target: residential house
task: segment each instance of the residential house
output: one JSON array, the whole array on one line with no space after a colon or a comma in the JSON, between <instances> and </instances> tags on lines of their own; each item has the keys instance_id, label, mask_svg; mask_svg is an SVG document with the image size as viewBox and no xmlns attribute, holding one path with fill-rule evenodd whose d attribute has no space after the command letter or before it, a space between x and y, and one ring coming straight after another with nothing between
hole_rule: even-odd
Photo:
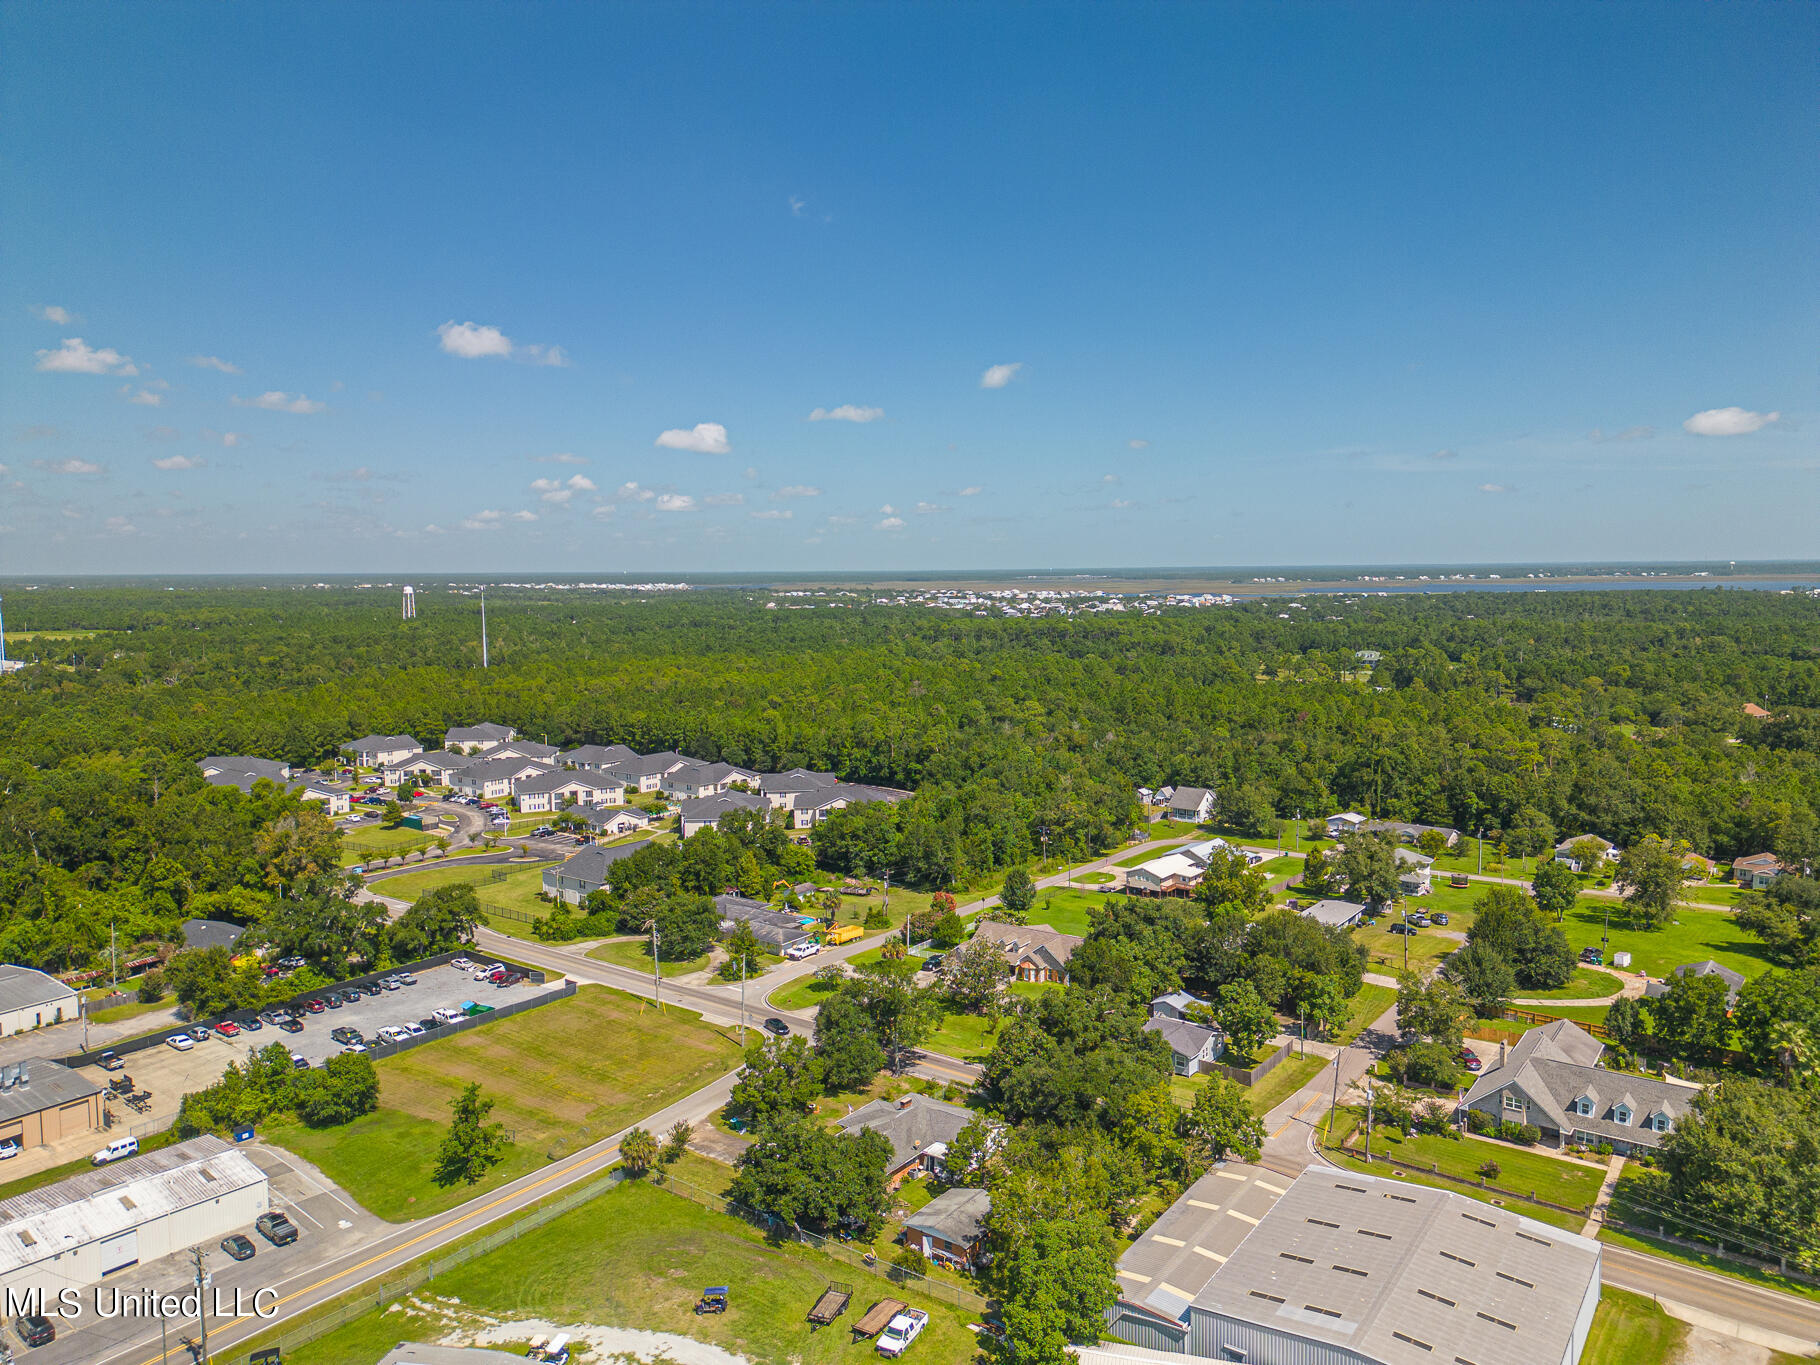
<instances>
[{"instance_id":1,"label":"residential house","mask_svg":"<svg viewBox=\"0 0 1820 1365\"><path fill-rule=\"evenodd\" d=\"M746 923L759 941L778 953L813 937L815 918L797 913L775 909L765 902L734 894L724 894L714 897L715 908L720 915L720 931L723 936L732 932L738 923Z\"/></svg>"},{"instance_id":2,"label":"residential house","mask_svg":"<svg viewBox=\"0 0 1820 1365\"><path fill-rule=\"evenodd\" d=\"M1747 889L1760 890L1767 888L1770 882L1785 871L1785 866L1775 854L1764 852L1736 859L1732 865L1732 877L1736 884Z\"/></svg>"},{"instance_id":3,"label":"residential house","mask_svg":"<svg viewBox=\"0 0 1820 1365\"><path fill-rule=\"evenodd\" d=\"M627 807L611 809L602 807L580 806L571 813L582 819L597 838L612 838L643 831L653 823L648 814L635 808Z\"/></svg>"},{"instance_id":4,"label":"residential house","mask_svg":"<svg viewBox=\"0 0 1820 1365\"><path fill-rule=\"evenodd\" d=\"M410 735L369 735L342 745L342 751L350 753L358 766L370 768L384 768L423 751L423 746Z\"/></svg>"},{"instance_id":5,"label":"residential house","mask_svg":"<svg viewBox=\"0 0 1820 1365\"><path fill-rule=\"evenodd\" d=\"M1186 1019L1153 1013L1143 1026L1143 1032L1160 1034L1170 1049L1175 1075L1192 1076L1210 1069L1225 1052L1226 1037L1220 1028L1190 1021Z\"/></svg>"},{"instance_id":6,"label":"residential house","mask_svg":"<svg viewBox=\"0 0 1820 1365\"><path fill-rule=\"evenodd\" d=\"M570 767L587 770L603 769L611 765L637 759L638 755L633 749L621 744L608 745L585 745L558 753L553 761L558 767Z\"/></svg>"},{"instance_id":7,"label":"residential house","mask_svg":"<svg viewBox=\"0 0 1820 1365\"><path fill-rule=\"evenodd\" d=\"M918 1094L909 1094L897 1100L877 1099L853 1111L835 1125L840 1131L850 1134L865 1130L879 1132L890 1141L893 1152L886 1171L886 1187L892 1191L914 1174L940 1173L950 1144L976 1115L964 1107Z\"/></svg>"},{"instance_id":8,"label":"residential house","mask_svg":"<svg viewBox=\"0 0 1820 1365\"><path fill-rule=\"evenodd\" d=\"M1756 720L1767 720L1772 718L1771 712L1753 703L1746 702L1741 708L1746 717Z\"/></svg>"},{"instance_id":9,"label":"residential house","mask_svg":"<svg viewBox=\"0 0 1820 1365\"><path fill-rule=\"evenodd\" d=\"M347 790L314 776L303 779L300 794L303 800L322 803L329 816L345 815L351 810L351 796Z\"/></svg>"},{"instance_id":10,"label":"residential house","mask_svg":"<svg viewBox=\"0 0 1820 1365\"><path fill-rule=\"evenodd\" d=\"M991 1206L991 1195L985 1190L954 1188L943 1192L904 1221L903 1244L919 1251L934 1264L961 1269L971 1269L979 1256L986 1234L986 1222Z\"/></svg>"},{"instance_id":11,"label":"residential house","mask_svg":"<svg viewBox=\"0 0 1820 1365\"><path fill-rule=\"evenodd\" d=\"M1355 926L1364 915L1366 907L1360 904L1336 899L1323 899L1300 908L1299 913L1327 927L1348 928Z\"/></svg>"},{"instance_id":12,"label":"residential house","mask_svg":"<svg viewBox=\"0 0 1820 1365\"><path fill-rule=\"evenodd\" d=\"M897 802L908 798L910 792L864 784L840 783L798 793L790 809L792 828L809 828L835 811L849 806L877 802Z\"/></svg>"},{"instance_id":13,"label":"residential house","mask_svg":"<svg viewBox=\"0 0 1820 1365\"><path fill-rule=\"evenodd\" d=\"M1343 839L1363 826L1367 823L1367 817L1355 811L1347 811L1327 816L1325 823L1328 838Z\"/></svg>"},{"instance_id":14,"label":"residential house","mask_svg":"<svg viewBox=\"0 0 1820 1365\"><path fill-rule=\"evenodd\" d=\"M1146 786L1137 786L1134 793L1141 804L1150 805L1154 803L1156 794L1153 789Z\"/></svg>"},{"instance_id":15,"label":"residential house","mask_svg":"<svg viewBox=\"0 0 1820 1365\"><path fill-rule=\"evenodd\" d=\"M1424 834L1433 832L1442 835L1448 848L1455 848L1460 838L1460 831L1453 828L1409 822L1388 820L1367 820L1358 826L1359 832L1388 834L1398 842L1415 845Z\"/></svg>"},{"instance_id":16,"label":"residential house","mask_svg":"<svg viewBox=\"0 0 1820 1365\"><path fill-rule=\"evenodd\" d=\"M757 783L759 774L725 762L705 763L690 761L664 775L660 789L675 799L686 800L719 794L727 790L736 782L751 786Z\"/></svg>"},{"instance_id":17,"label":"residential house","mask_svg":"<svg viewBox=\"0 0 1820 1365\"><path fill-rule=\"evenodd\" d=\"M765 797L741 792L725 792L682 802L678 806L680 836L685 839L701 830L716 825L722 816L732 811L745 810L769 811L770 805Z\"/></svg>"},{"instance_id":18,"label":"residential house","mask_svg":"<svg viewBox=\"0 0 1820 1365\"><path fill-rule=\"evenodd\" d=\"M990 943L999 950L1012 969L1013 978L1018 981L1048 981L1066 984L1069 978L1067 964L1073 953L1085 940L1081 937L1062 933L1044 925L1016 926L987 919L978 922L973 937Z\"/></svg>"},{"instance_id":19,"label":"residential house","mask_svg":"<svg viewBox=\"0 0 1820 1365\"><path fill-rule=\"evenodd\" d=\"M1430 891L1433 859L1412 849L1400 846L1393 851L1398 868L1399 889L1406 895L1413 896L1427 895Z\"/></svg>"},{"instance_id":20,"label":"residential house","mask_svg":"<svg viewBox=\"0 0 1820 1365\"><path fill-rule=\"evenodd\" d=\"M1615 861L1617 854L1615 846L1608 841L1595 835L1581 834L1562 841L1555 846L1553 860L1568 866L1573 872L1593 872L1594 868L1582 867L1575 851L1575 846L1589 839L1599 847L1601 862Z\"/></svg>"},{"instance_id":21,"label":"residential house","mask_svg":"<svg viewBox=\"0 0 1820 1365\"><path fill-rule=\"evenodd\" d=\"M484 722L473 726L455 727L448 729L444 739L445 748L458 748L470 754L486 753L495 749L500 745L516 739L517 731L512 727L489 722Z\"/></svg>"},{"instance_id":22,"label":"residential house","mask_svg":"<svg viewBox=\"0 0 1820 1365\"><path fill-rule=\"evenodd\" d=\"M229 921L197 918L183 920L180 927L184 949L202 949L220 947L232 952L246 931L245 926Z\"/></svg>"},{"instance_id":23,"label":"residential house","mask_svg":"<svg viewBox=\"0 0 1820 1365\"><path fill-rule=\"evenodd\" d=\"M558 746L522 739L516 739L500 743L486 753L488 758L517 758L534 760L554 766L554 760L560 751Z\"/></svg>"},{"instance_id":24,"label":"residential house","mask_svg":"<svg viewBox=\"0 0 1820 1365\"><path fill-rule=\"evenodd\" d=\"M579 770L545 770L512 783L512 792L521 813L532 813L557 810L570 805L602 806L623 802L625 788L620 781L605 774L583 772Z\"/></svg>"},{"instance_id":25,"label":"residential house","mask_svg":"<svg viewBox=\"0 0 1820 1365\"><path fill-rule=\"evenodd\" d=\"M428 781L431 785L452 786L455 773L480 761L475 757L444 749L414 754L396 763L386 765L382 778L388 786L395 786L409 778Z\"/></svg>"},{"instance_id":26,"label":"residential house","mask_svg":"<svg viewBox=\"0 0 1820 1365\"><path fill-rule=\"evenodd\" d=\"M590 844L572 855L559 866L545 871L542 877L542 886L545 893L573 904L578 904L594 891L610 888L611 867L616 863L650 845L651 840L641 840L634 843L608 846Z\"/></svg>"},{"instance_id":27,"label":"residential house","mask_svg":"<svg viewBox=\"0 0 1820 1365\"><path fill-rule=\"evenodd\" d=\"M1156 789L1155 796L1155 803L1166 807L1174 795L1176 788L1172 785L1165 785Z\"/></svg>"},{"instance_id":28,"label":"residential house","mask_svg":"<svg viewBox=\"0 0 1820 1365\"><path fill-rule=\"evenodd\" d=\"M1735 1005L1745 981L1744 975L1709 959L1696 963L1683 965L1673 969L1671 975L1675 977L1694 977L1717 976L1725 982L1726 986L1728 1010ZM1666 980L1651 980L1645 984L1645 997L1658 998L1668 993L1670 983Z\"/></svg>"},{"instance_id":29,"label":"residential house","mask_svg":"<svg viewBox=\"0 0 1820 1365\"><path fill-rule=\"evenodd\" d=\"M1598 1065L1604 1045L1568 1020L1559 1020L1528 1031L1478 1076L1462 1105L1496 1120L1530 1124L1541 1130L1545 1140L1558 1146L1573 1140L1587 1145L1608 1142L1620 1154L1658 1149L1667 1133L1690 1111L1699 1088L1633 1074L1608 1071Z\"/></svg>"},{"instance_id":30,"label":"residential house","mask_svg":"<svg viewBox=\"0 0 1820 1365\"><path fill-rule=\"evenodd\" d=\"M839 785L841 780L834 774L818 772L798 767L781 773L758 775L757 786L759 792L765 794L774 808L793 809L798 798L804 794Z\"/></svg>"},{"instance_id":31,"label":"residential house","mask_svg":"<svg viewBox=\"0 0 1820 1365\"><path fill-rule=\"evenodd\" d=\"M297 790L300 781L287 778L274 778L266 771L247 772L217 769L205 775L205 781L213 786L231 786L250 796L258 782L270 782L280 788ZM329 815L345 815L351 807L351 798L346 790L313 775L301 781L301 799L323 803Z\"/></svg>"},{"instance_id":32,"label":"residential house","mask_svg":"<svg viewBox=\"0 0 1820 1365\"><path fill-rule=\"evenodd\" d=\"M496 800L510 795L517 783L534 776L557 771L548 764L518 757L484 758L456 771L450 784L457 793L475 798Z\"/></svg>"},{"instance_id":33,"label":"residential house","mask_svg":"<svg viewBox=\"0 0 1820 1365\"><path fill-rule=\"evenodd\" d=\"M1154 998L1149 1005L1148 1012L1151 1018L1159 1017L1177 1019L1188 1019L1188 1011L1191 1007L1210 1008L1210 1003L1200 999L1185 991L1176 991Z\"/></svg>"},{"instance_id":34,"label":"residential house","mask_svg":"<svg viewBox=\"0 0 1820 1365\"><path fill-rule=\"evenodd\" d=\"M624 780L629 788L642 793L649 793L659 790L663 779L667 774L691 761L671 750L658 753L630 758L606 765L603 769Z\"/></svg>"},{"instance_id":35,"label":"residential house","mask_svg":"<svg viewBox=\"0 0 1820 1365\"><path fill-rule=\"evenodd\" d=\"M229 756L209 756L199 761L199 767L204 778L224 773L237 775L244 774L260 777L282 785L293 775L289 765L277 761L248 756L233 755Z\"/></svg>"},{"instance_id":36,"label":"residential house","mask_svg":"<svg viewBox=\"0 0 1820 1365\"><path fill-rule=\"evenodd\" d=\"M1124 889L1132 893L1157 896L1185 896L1191 894L1205 873L1205 863L1179 850L1167 853L1125 872Z\"/></svg>"},{"instance_id":37,"label":"residential house","mask_svg":"<svg viewBox=\"0 0 1820 1365\"><path fill-rule=\"evenodd\" d=\"M1714 860L1692 852L1686 852L1682 859L1682 869L1691 876L1702 881L1709 880L1716 869Z\"/></svg>"},{"instance_id":38,"label":"residential house","mask_svg":"<svg viewBox=\"0 0 1820 1365\"><path fill-rule=\"evenodd\" d=\"M1198 824L1211 819L1215 807L1215 797L1212 791L1204 788L1191 786L1177 786L1168 800L1169 819Z\"/></svg>"}]
</instances>

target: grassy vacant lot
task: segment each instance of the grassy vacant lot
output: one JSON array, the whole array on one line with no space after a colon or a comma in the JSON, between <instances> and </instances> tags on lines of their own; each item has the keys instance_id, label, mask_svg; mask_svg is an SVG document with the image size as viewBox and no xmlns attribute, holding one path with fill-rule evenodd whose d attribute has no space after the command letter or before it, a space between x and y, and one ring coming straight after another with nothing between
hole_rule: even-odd
<instances>
[{"instance_id":1,"label":"grassy vacant lot","mask_svg":"<svg viewBox=\"0 0 1820 1365\"><path fill-rule=\"evenodd\" d=\"M1334 1032L1333 1041L1349 1043L1396 1002L1396 992L1388 987L1365 983L1350 1002L1351 1010L1347 1021Z\"/></svg>"},{"instance_id":2,"label":"grassy vacant lot","mask_svg":"<svg viewBox=\"0 0 1820 1365\"><path fill-rule=\"evenodd\" d=\"M593 1323L666 1332L714 1343L759 1365L826 1365L875 1359L871 1342L854 1343L846 1327L879 1298L905 1292L804 1248L767 1246L755 1228L638 1180L589 1202L519 1240L455 1268L423 1286L411 1300L443 1309L434 1316L411 1309L365 1315L307 1346L285 1352L293 1365L369 1365L402 1339L434 1341L445 1334L446 1311L505 1322L539 1320L569 1327ZM930 1361L969 1362L976 1351L967 1313L911 1293L908 1302L929 1312L930 1322L915 1348ZM854 1304L838 1327L812 1334L805 1316L831 1278L855 1283ZM696 1317L691 1308L708 1283L731 1286L731 1306L725 1315ZM533 1332L527 1328L515 1344L519 1355Z\"/></svg>"},{"instance_id":3,"label":"grassy vacant lot","mask_svg":"<svg viewBox=\"0 0 1820 1365\"><path fill-rule=\"evenodd\" d=\"M950 1013L945 1016L940 1027L923 1040L921 1047L932 1052L963 1060L976 1060L986 1056L996 1047L997 1035L987 1018L977 1015Z\"/></svg>"},{"instance_id":4,"label":"grassy vacant lot","mask_svg":"<svg viewBox=\"0 0 1820 1365\"><path fill-rule=\"evenodd\" d=\"M315 1163L376 1215L396 1222L440 1211L542 1166L558 1142L571 1146L603 1137L709 1082L737 1064L740 1053L732 1032L704 1024L696 1014L669 1006L660 1014L648 1002L603 987L585 986L568 999L379 1061L381 1109L339 1129L311 1130L291 1125L270 1125L263 1135ZM470 1080L498 1102L492 1116L516 1135L508 1156L478 1186L441 1189L431 1179L436 1150L446 1129L450 1102Z\"/></svg>"},{"instance_id":5,"label":"grassy vacant lot","mask_svg":"<svg viewBox=\"0 0 1820 1365\"><path fill-rule=\"evenodd\" d=\"M1411 1165L1437 1168L1439 1173L1477 1182L1479 1166L1493 1160L1502 1168L1500 1176L1490 1182L1511 1191L1526 1192L1553 1203L1590 1208L1604 1179L1604 1171L1591 1165L1555 1157L1540 1150L1466 1136L1456 1139L1424 1134L1411 1138L1381 1125L1372 1132L1371 1151ZM1363 1109L1342 1107L1334 1121L1336 1137L1351 1127L1363 1126Z\"/></svg>"},{"instance_id":6,"label":"grassy vacant lot","mask_svg":"<svg viewBox=\"0 0 1820 1365\"><path fill-rule=\"evenodd\" d=\"M649 974L653 965L646 939L623 939L602 944L589 951L588 957ZM708 966L711 954L705 953L696 958L674 961L664 960L659 963L660 976L667 978L703 970Z\"/></svg>"},{"instance_id":7,"label":"grassy vacant lot","mask_svg":"<svg viewBox=\"0 0 1820 1365\"><path fill-rule=\"evenodd\" d=\"M1632 953L1632 970L1646 971L1653 977L1665 976L1677 966L1711 958L1751 979L1772 965L1760 941L1739 928L1726 910L1678 909L1674 922L1652 931L1630 928L1620 902L1583 896L1567 915L1563 927L1573 948L1599 947L1608 908L1611 914L1610 945L1612 950Z\"/></svg>"},{"instance_id":8,"label":"grassy vacant lot","mask_svg":"<svg viewBox=\"0 0 1820 1365\"><path fill-rule=\"evenodd\" d=\"M397 856L434 846L437 835L400 826L389 828L377 824L363 823L343 826L342 849L342 865L351 865L375 859Z\"/></svg>"},{"instance_id":9,"label":"grassy vacant lot","mask_svg":"<svg viewBox=\"0 0 1820 1365\"><path fill-rule=\"evenodd\" d=\"M1077 882L1092 885L1098 885L1108 883L1116 880L1115 874L1105 871L1092 871L1078 874L1073 879Z\"/></svg>"},{"instance_id":10,"label":"grassy vacant lot","mask_svg":"<svg viewBox=\"0 0 1820 1365\"><path fill-rule=\"evenodd\" d=\"M1262 1117L1324 1070L1329 1065L1325 1058L1311 1054L1307 1056L1293 1056L1280 1064L1256 1085L1246 1089L1247 1103L1254 1115ZM1191 1108L1197 1092L1211 1082L1209 1076L1202 1075L1191 1078L1175 1076L1170 1081L1172 1098L1184 1108Z\"/></svg>"},{"instance_id":11,"label":"grassy vacant lot","mask_svg":"<svg viewBox=\"0 0 1820 1365\"><path fill-rule=\"evenodd\" d=\"M155 1011L171 1009L176 1002L173 997L168 997L154 1002L133 1001L123 1004L92 1011L88 1016L91 1023L102 1024L122 1021Z\"/></svg>"},{"instance_id":12,"label":"grassy vacant lot","mask_svg":"<svg viewBox=\"0 0 1820 1365\"><path fill-rule=\"evenodd\" d=\"M1607 972L1581 967L1576 969L1570 981L1564 986L1553 990L1535 991L1519 988L1517 994L1525 998L1567 1001L1575 1000L1596 999L1618 994L1624 985L1621 979Z\"/></svg>"},{"instance_id":13,"label":"grassy vacant lot","mask_svg":"<svg viewBox=\"0 0 1820 1365\"><path fill-rule=\"evenodd\" d=\"M1060 932L1085 937L1091 926L1091 916L1100 910L1106 899L1105 893L1070 889L1040 890L1029 916L1030 924L1046 924Z\"/></svg>"},{"instance_id":14,"label":"grassy vacant lot","mask_svg":"<svg viewBox=\"0 0 1820 1365\"><path fill-rule=\"evenodd\" d=\"M1462 946L1460 941L1433 929L1420 929L1412 936L1392 935L1387 928L1394 921L1385 917L1378 928L1358 928L1353 933L1354 941L1364 946L1369 954L1367 970L1390 974L1401 972L1405 968L1422 974L1441 959Z\"/></svg>"},{"instance_id":15,"label":"grassy vacant lot","mask_svg":"<svg viewBox=\"0 0 1820 1365\"><path fill-rule=\"evenodd\" d=\"M552 863L540 863L521 867L508 864L485 864L472 867L441 866L382 880L372 885L377 893L411 902L432 888L463 882L472 885L483 910L501 908L541 918L549 913L551 906L538 898L542 888L542 874ZM495 927L506 929L513 921L501 920ZM505 874L494 881L495 874Z\"/></svg>"},{"instance_id":16,"label":"grassy vacant lot","mask_svg":"<svg viewBox=\"0 0 1820 1365\"><path fill-rule=\"evenodd\" d=\"M793 1011L815 1009L834 991L836 987L820 984L812 975L800 978L776 991L770 998L770 1003L776 1008Z\"/></svg>"},{"instance_id":17,"label":"grassy vacant lot","mask_svg":"<svg viewBox=\"0 0 1820 1365\"><path fill-rule=\"evenodd\" d=\"M1681 1346L1690 1328L1673 1318L1649 1298L1609 1287L1604 1287L1581 1360L1583 1365L1672 1365L1680 1360Z\"/></svg>"}]
</instances>

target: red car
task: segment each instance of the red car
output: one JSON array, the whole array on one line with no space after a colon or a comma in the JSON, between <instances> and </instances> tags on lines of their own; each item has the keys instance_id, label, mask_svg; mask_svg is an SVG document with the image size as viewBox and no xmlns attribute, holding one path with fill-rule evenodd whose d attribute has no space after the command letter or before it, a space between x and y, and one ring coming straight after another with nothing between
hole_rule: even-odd
<instances>
[{"instance_id":1,"label":"red car","mask_svg":"<svg viewBox=\"0 0 1820 1365\"><path fill-rule=\"evenodd\" d=\"M324 1001L320 999L312 999L307 1001L305 1007L307 1011L313 1014L319 1014L324 1012L326 1008Z\"/></svg>"},{"instance_id":2,"label":"red car","mask_svg":"<svg viewBox=\"0 0 1820 1365\"><path fill-rule=\"evenodd\" d=\"M1482 1069L1482 1063L1475 1053L1468 1049L1462 1049L1459 1056L1460 1064L1470 1072L1477 1073Z\"/></svg>"},{"instance_id":3,"label":"red car","mask_svg":"<svg viewBox=\"0 0 1820 1365\"><path fill-rule=\"evenodd\" d=\"M239 1026L232 1021L223 1021L216 1026L215 1031L221 1038L228 1039L236 1037L241 1031Z\"/></svg>"}]
</instances>

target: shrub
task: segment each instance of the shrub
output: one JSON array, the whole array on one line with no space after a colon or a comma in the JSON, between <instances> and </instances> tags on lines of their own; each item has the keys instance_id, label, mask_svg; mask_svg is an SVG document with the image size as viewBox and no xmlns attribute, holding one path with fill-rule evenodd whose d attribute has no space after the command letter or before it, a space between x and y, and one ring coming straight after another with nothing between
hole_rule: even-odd
<instances>
[{"instance_id":1,"label":"shrub","mask_svg":"<svg viewBox=\"0 0 1820 1365\"><path fill-rule=\"evenodd\" d=\"M143 1003L154 1003L162 999L166 992L163 975L159 970L153 969L144 974L137 989L137 999Z\"/></svg>"},{"instance_id":2,"label":"shrub","mask_svg":"<svg viewBox=\"0 0 1820 1365\"><path fill-rule=\"evenodd\" d=\"M1532 1124L1523 1124L1520 1128L1518 1140L1525 1145L1533 1145L1540 1142L1542 1135L1539 1127Z\"/></svg>"},{"instance_id":3,"label":"shrub","mask_svg":"<svg viewBox=\"0 0 1820 1365\"><path fill-rule=\"evenodd\" d=\"M863 924L863 928L870 931L888 928L890 924L889 917L882 904L868 908Z\"/></svg>"},{"instance_id":4,"label":"shrub","mask_svg":"<svg viewBox=\"0 0 1820 1365\"><path fill-rule=\"evenodd\" d=\"M900 1268L925 1276L931 1268L928 1261L921 1251L913 1247L905 1247L894 1256L893 1264Z\"/></svg>"},{"instance_id":5,"label":"shrub","mask_svg":"<svg viewBox=\"0 0 1820 1365\"><path fill-rule=\"evenodd\" d=\"M1488 1181L1495 1181L1501 1176L1501 1165L1494 1160L1488 1160L1477 1167L1477 1173L1484 1179Z\"/></svg>"},{"instance_id":6,"label":"shrub","mask_svg":"<svg viewBox=\"0 0 1820 1365\"><path fill-rule=\"evenodd\" d=\"M1613 1146L1608 1142L1601 1142L1595 1149L1597 1154L1602 1157L1610 1157L1613 1153Z\"/></svg>"},{"instance_id":7,"label":"shrub","mask_svg":"<svg viewBox=\"0 0 1820 1365\"><path fill-rule=\"evenodd\" d=\"M1494 1132L1497 1126L1495 1121L1488 1115L1478 1110L1467 1110L1467 1128L1476 1135L1488 1135Z\"/></svg>"}]
</instances>

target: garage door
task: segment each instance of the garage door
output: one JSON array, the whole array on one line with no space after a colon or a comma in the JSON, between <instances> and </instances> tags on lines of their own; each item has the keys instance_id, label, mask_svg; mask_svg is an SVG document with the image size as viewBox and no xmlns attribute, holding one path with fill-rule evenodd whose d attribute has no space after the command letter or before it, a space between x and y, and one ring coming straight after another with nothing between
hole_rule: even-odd
<instances>
[{"instance_id":1,"label":"garage door","mask_svg":"<svg viewBox=\"0 0 1820 1365\"><path fill-rule=\"evenodd\" d=\"M109 1274L136 1264L138 1260L137 1239L136 1229L105 1240L100 1243L101 1271L103 1275Z\"/></svg>"}]
</instances>

